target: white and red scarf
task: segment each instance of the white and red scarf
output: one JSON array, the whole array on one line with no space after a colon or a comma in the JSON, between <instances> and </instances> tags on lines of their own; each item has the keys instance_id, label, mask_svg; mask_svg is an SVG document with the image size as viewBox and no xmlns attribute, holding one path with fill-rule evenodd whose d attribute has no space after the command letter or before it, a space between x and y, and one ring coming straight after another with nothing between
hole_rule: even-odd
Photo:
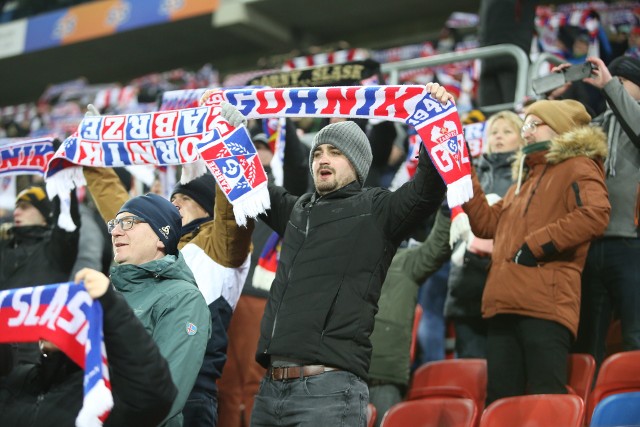
<instances>
[{"instance_id":1,"label":"white and red scarf","mask_svg":"<svg viewBox=\"0 0 640 427\"><path fill-rule=\"evenodd\" d=\"M301 117L335 117L381 119L401 122L415 127L432 161L448 186L447 198L450 206L458 206L472 197L469 158L464 141L462 129L455 105L451 102L444 106L431 97L424 86L368 86L288 88L247 88L212 91L204 106L171 111L111 116L85 117L79 125L78 132L66 140L50 161L46 176L48 192L58 195L78 185L84 185L84 178L76 166L95 166L110 167L140 164L155 164L162 165L191 163L202 158L233 205L236 221L240 224L269 208L265 174L249 135L245 127L234 128L220 116L220 103L226 101L234 105L248 118Z\"/></svg>"},{"instance_id":2,"label":"white and red scarf","mask_svg":"<svg viewBox=\"0 0 640 427\"><path fill-rule=\"evenodd\" d=\"M84 392L83 405L76 419L76 426L87 427L101 426L113 406L113 402L103 335L103 311L99 302L92 299L82 284L70 282L40 286L5 290L0 292L0 342L6 343L19 342L36 342L42 338L55 344L72 360L84 369Z\"/></svg>"}]
</instances>

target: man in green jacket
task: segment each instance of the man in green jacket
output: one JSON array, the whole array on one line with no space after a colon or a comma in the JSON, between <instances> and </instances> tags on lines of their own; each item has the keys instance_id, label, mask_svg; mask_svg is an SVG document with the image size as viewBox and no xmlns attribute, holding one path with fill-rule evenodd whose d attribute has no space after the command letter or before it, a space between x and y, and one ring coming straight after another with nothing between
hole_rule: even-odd
<instances>
[{"instance_id":1,"label":"man in green jacket","mask_svg":"<svg viewBox=\"0 0 640 427\"><path fill-rule=\"evenodd\" d=\"M451 252L449 245L450 214L448 209L442 207L436 214L435 222L427 239L419 246L399 250L394 257L388 271L378 303L379 310L375 318L375 326L370 338L373 349L369 371L369 387L370 401L377 409L376 427L380 425L383 416L390 407L402 401L410 380L410 351L415 310L419 288L429 276L436 272L449 257Z\"/></svg>"},{"instance_id":2,"label":"man in green jacket","mask_svg":"<svg viewBox=\"0 0 640 427\"><path fill-rule=\"evenodd\" d=\"M177 247L181 234L181 217L178 210L171 202L155 194L149 194L130 199L122 206L114 219L108 222L108 230L111 235L116 266L111 269L111 281L122 294L159 347L161 353L168 362L173 381L178 390L178 394L163 425L172 426L181 426L183 420L181 412L192 389L202 362L210 332L210 313L204 298L198 288L193 275Z\"/></svg>"}]
</instances>

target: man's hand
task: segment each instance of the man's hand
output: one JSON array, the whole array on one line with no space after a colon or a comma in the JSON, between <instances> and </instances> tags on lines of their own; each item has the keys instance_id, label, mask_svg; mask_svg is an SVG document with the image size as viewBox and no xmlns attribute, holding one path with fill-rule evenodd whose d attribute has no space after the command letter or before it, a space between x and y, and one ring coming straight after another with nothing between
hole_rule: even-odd
<instances>
[{"instance_id":1,"label":"man's hand","mask_svg":"<svg viewBox=\"0 0 640 427\"><path fill-rule=\"evenodd\" d=\"M430 82L426 84L426 88L434 99L438 100L441 104L445 105L449 101L453 101L454 99L452 95L446 91L446 89L437 83Z\"/></svg>"},{"instance_id":2,"label":"man's hand","mask_svg":"<svg viewBox=\"0 0 640 427\"><path fill-rule=\"evenodd\" d=\"M601 59L597 57L588 57L585 62L589 62L595 67L592 73L593 77L588 77L583 79L583 81L601 89L608 83L612 80L611 74L607 67Z\"/></svg>"},{"instance_id":3,"label":"man's hand","mask_svg":"<svg viewBox=\"0 0 640 427\"><path fill-rule=\"evenodd\" d=\"M233 127L237 127L242 125L246 127L247 121L245 116L233 105L227 102L221 102L221 116L230 123Z\"/></svg>"},{"instance_id":4,"label":"man's hand","mask_svg":"<svg viewBox=\"0 0 640 427\"><path fill-rule=\"evenodd\" d=\"M83 280L85 288L91 297L95 300L103 296L108 289L110 282L109 278L100 272L89 268L84 268L75 275L74 282L78 283Z\"/></svg>"},{"instance_id":5,"label":"man's hand","mask_svg":"<svg viewBox=\"0 0 640 427\"><path fill-rule=\"evenodd\" d=\"M518 264L530 267L534 267L538 265L535 257L527 244L528 243L524 243L516 253L513 258L513 261Z\"/></svg>"}]
</instances>

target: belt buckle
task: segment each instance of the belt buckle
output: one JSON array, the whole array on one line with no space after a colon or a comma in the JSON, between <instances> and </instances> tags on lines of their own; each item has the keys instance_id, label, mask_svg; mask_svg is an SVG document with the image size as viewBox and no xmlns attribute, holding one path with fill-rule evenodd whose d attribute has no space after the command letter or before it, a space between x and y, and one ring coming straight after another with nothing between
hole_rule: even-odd
<instances>
[{"instance_id":1,"label":"belt buckle","mask_svg":"<svg viewBox=\"0 0 640 427\"><path fill-rule=\"evenodd\" d=\"M270 373L269 375L272 381L285 381L289 379L288 376L288 367L284 366L280 367L275 367L271 366L270 369ZM277 369L280 373L277 377L276 373Z\"/></svg>"}]
</instances>

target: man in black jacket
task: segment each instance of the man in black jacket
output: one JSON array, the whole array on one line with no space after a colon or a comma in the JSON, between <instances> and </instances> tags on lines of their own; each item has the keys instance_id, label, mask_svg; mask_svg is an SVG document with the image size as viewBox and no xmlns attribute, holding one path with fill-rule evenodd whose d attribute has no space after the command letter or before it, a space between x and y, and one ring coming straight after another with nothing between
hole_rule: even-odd
<instances>
[{"instance_id":1,"label":"man in black jacket","mask_svg":"<svg viewBox=\"0 0 640 427\"><path fill-rule=\"evenodd\" d=\"M106 276L96 270L84 269L76 274L75 282L83 281L90 296L100 302L103 308L103 322L104 342L108 355L109 369L114 405L104 425L123 427L157 426L168 414L177 392L172 380L168 365L152 339L120 293L116 292ZM40 362L35 364L27 363L18 366L5 378L0 378L0 426L30 426L47 427L74 426L77 415L83 403L83 370L50 342L41 341L42 355Z\"/></svg>"},{"instance_id":2,"label":"man in black jacket","mask_svg":"<svg viewBox=\"0 0 640 427\"><path fill-rule=\"evenodd\" d=\"M252 426L299 426L336 425L365 426L366 409L369 398L366 381L371 353L370 335L372 331L382 284L397 247L420 220L438 208L445 194L445 185L430 161L422 153L416 177L395 192L377 188L362 188L372 161L371 147L367 137L356 123L348 121L330 124L315 135L311 150L310 165L316 191L297 197L274 185L269 185L271 208L263 219L275 231L284 237L278 266L262 321L256 360L268 370L255 401L251 422ZM427 90L444 105L452 97L438 84L427 84ZM229 112L224 104L222 114L234 126L242 123L243 116L236 110Z\"/></svg>"}]
</instances>

